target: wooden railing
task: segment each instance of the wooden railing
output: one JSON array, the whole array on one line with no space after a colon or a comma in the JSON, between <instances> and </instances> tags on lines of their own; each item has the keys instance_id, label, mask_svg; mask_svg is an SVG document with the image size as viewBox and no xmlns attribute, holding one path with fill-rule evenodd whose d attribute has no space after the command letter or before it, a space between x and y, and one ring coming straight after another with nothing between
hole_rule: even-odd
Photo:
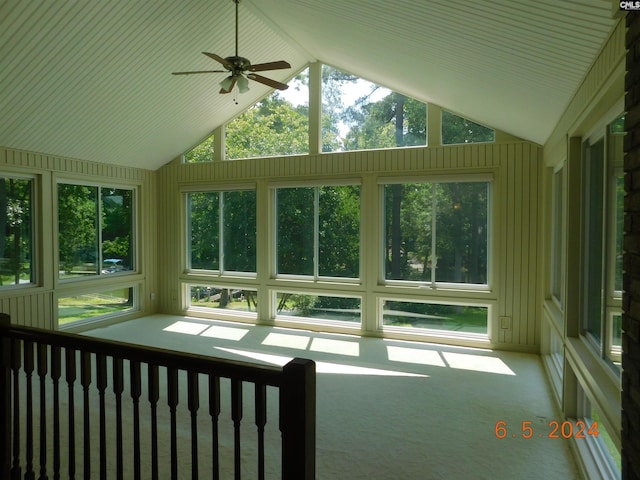
<instances>
[{"instance_id":1,"label":"wooden railing","mask_svg":"<svg viewBox=\"0 0 640 480\"><path fill-rule=\"evenodd\" d=\"M7 315L0 313L0 479L121 478L220 478L221 443L232 443L233 477L240 480L247 461L240 438L246 427L242 420L246 403L251 403L244 393L248 384L254 385L255 427L251 428L257 438L257 450L252 478L265 478L265 462L270 449L275 449L280 465L275 467L284 480L310 480L315 478L315 365L313 361L296 358L283 367L264 366L98 339L87 336L11 325ZM267 399L273 386L278 391L278 445L266 444ZM225 414L222 405L230 408L230 440L220 437L219 423ZM201 401L208 417L206 434L198 417ZM184 429L190 430L190 460L185 458ZM165 401L168 409L168 425L157 421ZM212 448L203 456L201 441L207 435ZM170 439L166 448L159 444L159 429ZM34 399L34 382L38 384L39 399ZM178 394L186 391L186 403ZM189 471L179 468L186 463ZM125 402L127 414L122 414Z\"/></svg>"}]
</instances>

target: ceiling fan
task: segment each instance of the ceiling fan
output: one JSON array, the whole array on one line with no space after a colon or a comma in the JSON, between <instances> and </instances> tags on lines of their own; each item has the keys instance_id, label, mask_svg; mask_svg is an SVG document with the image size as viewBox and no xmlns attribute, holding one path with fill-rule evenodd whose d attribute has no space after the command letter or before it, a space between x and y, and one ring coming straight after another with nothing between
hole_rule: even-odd
<instances>
[{"instance_id":1,"label":"ceiling fan","mask_svg":"<svg viewBox=\"0 0 640 480\"><path fill-rule=\"evenodd\" d=\"M256 64L252 64L248 59L238 55L238 5L241 0L233 0L235 4L235 55L223 58L216 54L207 52L201 52L205 55L220 63L226 70L215 70L195 71L173 72L172 75L186 75L208 73L225 73L229 71L230 75L220 82L221 89L219 93L224 94L230 93L237 83L239 93L243 93L249 90L248 83L248 79L255 81L276 89L283 90L287 89L288 85L279 82L257 74L252 72L292 68L287 61L278 61Z\"/></svg>"}]
</instances>

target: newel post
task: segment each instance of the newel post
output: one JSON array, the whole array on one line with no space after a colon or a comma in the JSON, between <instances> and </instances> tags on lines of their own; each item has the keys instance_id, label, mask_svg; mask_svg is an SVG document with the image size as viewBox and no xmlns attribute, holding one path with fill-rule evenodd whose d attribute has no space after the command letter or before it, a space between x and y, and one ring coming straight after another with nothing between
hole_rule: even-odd
<instances>
[{"instance_id":1,"label":"newel post","mask_svg":"<svg viewBox=\"0 0 640 480\"><path fill-rule=\"evenodd\" d=\"M11 340L7 334L6 330L10 327L10 316L4 313L0 313L0 478L10 478L11 458Z\"/></svg>"},{"instance_id":2,"label":"newel post","mask_svg":"<svg viewBox=\"0 0 640 480\"><path fill-rule=\"evenodd\" d=\"M316 404L316 367L315 362L305 359L295 358L283 367L283 383L280 393L280 427L282 435L282 480L315 480Z\"/></svg>"}]
</instances>

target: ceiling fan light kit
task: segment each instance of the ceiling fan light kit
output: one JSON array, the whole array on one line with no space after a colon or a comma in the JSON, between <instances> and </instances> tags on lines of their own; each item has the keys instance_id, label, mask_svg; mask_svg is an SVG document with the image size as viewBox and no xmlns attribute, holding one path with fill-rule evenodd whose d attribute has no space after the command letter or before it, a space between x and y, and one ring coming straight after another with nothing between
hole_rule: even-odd
<instances>
[{"instance_id":1,"label":"ceiling fan light kit","mask_svg":"<svg viewBox=\"0 0 640 480\"><path fill-rule=\"evenodd\" d=\"M202 53L221 64L226 70L185 71L179 72L173 72L173 75L187 75L209 73L229 73L231 74L220 82L220 93L225 94L230 93L237 84L239 93L244 93L249 91L249 79L279 90L284 90L288 88L288 85L251 72L284 69L291 68L290 64L283 60L252 65L248 59L238 55L238 7L240 0L233 0L235 4L235 55L224 58L216 54L207 52Z\"/></svg>"}]
</instances>

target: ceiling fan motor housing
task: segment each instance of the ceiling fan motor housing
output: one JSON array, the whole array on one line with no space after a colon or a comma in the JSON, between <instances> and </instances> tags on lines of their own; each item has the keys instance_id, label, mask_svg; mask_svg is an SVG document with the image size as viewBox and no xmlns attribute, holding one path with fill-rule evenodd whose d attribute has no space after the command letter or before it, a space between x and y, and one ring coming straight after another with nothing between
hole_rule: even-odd
<instances>
[{"instance_id":1,"label":"ceiling fan motor housing","mask_svg":"<svg viewBox=\"0 0 640 480\"><path fill-rule=\"evenodd\" d=\"M224 65L225 68L235 74L239 74L244 72L250 69L251 65L250 61L246 58L238 56L231 56L224 59L229 63L226 65Z\"/></svg>"}]
</instances>

